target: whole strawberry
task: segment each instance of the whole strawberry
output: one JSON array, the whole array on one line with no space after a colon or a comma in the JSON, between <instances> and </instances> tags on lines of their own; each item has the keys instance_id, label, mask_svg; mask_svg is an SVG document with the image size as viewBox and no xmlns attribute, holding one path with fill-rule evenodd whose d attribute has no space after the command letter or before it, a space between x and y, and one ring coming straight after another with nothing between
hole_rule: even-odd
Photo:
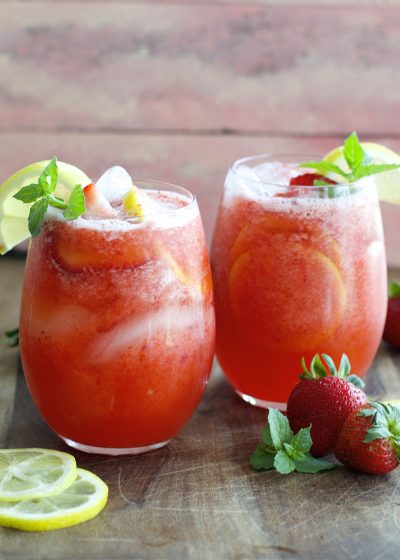
<instances>
[{"instance_id":1,"label":"whole strawberry","mask_svg":"<svg viewBox=\"0 0 400 560\"><path fill-rule=\"evenodd\" d=\"M350 414L344 423L335 447L335 455L337 459L349 468L369 474L385 474L398 467L400 454L400 408L390 405L376 402L371 404L364 405Z\"/></svg>"},{"instance_id":2,"label":"whole strawberry","mask_svg":"<svg viewBox=\"0 0 400 560\"><path fill-rule=\"evenodd\" d=\"M361 388L365 384L354 374L350 375L351 366L347 356L343 354L338 371L330 355L322 354L325 365L318 354L312 359L310 370L306 368L304 357L302 361L303 372L300 377L300 381L294 388L289 397L287 405L287 415L291 427L294 432L311 425L311 433L313 444L311 448L312 455L319 457L334 449L340 431L345 420L351 412L367 402L367 397Z\"/></svg>"}]
</instances>

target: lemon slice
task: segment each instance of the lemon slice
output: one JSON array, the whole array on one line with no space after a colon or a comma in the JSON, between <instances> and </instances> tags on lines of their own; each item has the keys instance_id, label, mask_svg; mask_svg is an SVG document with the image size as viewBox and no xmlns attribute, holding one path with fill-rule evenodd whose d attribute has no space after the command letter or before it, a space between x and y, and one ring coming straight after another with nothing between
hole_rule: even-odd
<instances>
[{"instance_id":1,"label":"lemon slice","mask_svg":"<svg viewBox=\"0 0 400 560\"><path fill-rule=\"evenodd\" d=\"M49 163L48 160L31 164L17 172L7 179L0 187L0 255L5 253L14 247L19 243L29 238L30 234L28 227L28 217L31 204L26 204L14 198L13 195L23 187L29 184L37 182L40 175L44 168ZM80 184L84 186L92 182L86 174L75 166L58 161L58 182L55 194L67 200L71 191L76 184Z\"/></svg>"},{"instance_id":2,"label":"lemon slice","mask_svg":"<svg viewBox=\"0 0 400 560\"><path fill-rule=\"evenodd\" d=\"M45 531L64 528L92 519L105 507L108 497L108 487L99 477L83 469L78 469L75 481L63 492L54 496L16 502L0 502L0 525L27 531Z\"/></svg>"},{"instance_id":3,"label":"lemon slice","mask_svg":"<svg viewBox=\"0 0 400 560\"><path fill-rule=\"evenodd\" d=\"M66 453L47 449L30 448L25 449L0 449L0 500L9 502L49 496L62 492L75 480L77 471L75 458L71 455Z\"/></svg>"},{"instance_id":4,"label":"lemon slice","mask_svg":"<svg viewBox=\"0 0 400 560\"><path fill-rule=\"evenodd\" d=\"M128 216L132 216L143 217L143 207L141 202L139 198L139 193L138 189L135 185L125 196L123 200L123 206L125 211Z\"/></svg>"},{"instance_id":5,"label":"lemon slice","mask_svg":"<svg viewBox=\"0 0 400 560\"><path fill-rule=\"evenodd\" d=\"M395 169L366 177L361 181L373 181L377 189L380 200L394 204L400 204L400 169ZM400 155L386 147L376 143L362 143L361 145L366 153L370 156L373 164L400 164ZM335 164L347 171L349 170L343 154L343 145L331 151L324 157L324 161Z\"/></svg>"}]
</instances>

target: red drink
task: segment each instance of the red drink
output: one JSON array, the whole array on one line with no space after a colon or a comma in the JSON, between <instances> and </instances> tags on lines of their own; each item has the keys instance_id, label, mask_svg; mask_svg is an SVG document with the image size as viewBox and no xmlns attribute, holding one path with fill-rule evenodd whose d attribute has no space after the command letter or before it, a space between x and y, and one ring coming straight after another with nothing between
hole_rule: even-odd
<instances>
[{"instance_id":1,"label":"red drink","mask_svg":"<svg viewBox=\"0 0 400 560\"><path fill-rule=\"evenodd\" d=\"M120 217L115 219L79 219L69 223L54 215L47 219L39 237L34 239L27 260L21 311L21 354L27 382L38 408L52 429L68 443L82 450L109 453L135 453L158 447L177 434L193 413L204 391L210 372L214 350L214 318L212 288L207 251L197 204L187 191L173 192L169 190L147 190L152 213L141 222ZM140 182L138 186L153 189L166 189L161 185Z\"/></svg>"},{"instance_id":2,"label":"red drink","mask_svg":"<svg viewBox=\"0 0 400 560\"><path fill-rule=\"evenodd\" d=\"M386 311L386 271L382 228L377 194L372 186L340 187L288 187L290 178L303 172L294 165L273 163L267 157L237 161L228 176L214 236L212 257L217 319L217 355L223 371L238 393L247 401L262 406L274 405L285 409L288 396L300 374L300 360L304 355L307 364L315 353L328 353L338 363L343 352L348 353L353 371L364 376L376 352L382 333Z\"/></svg>"}]
</instances>

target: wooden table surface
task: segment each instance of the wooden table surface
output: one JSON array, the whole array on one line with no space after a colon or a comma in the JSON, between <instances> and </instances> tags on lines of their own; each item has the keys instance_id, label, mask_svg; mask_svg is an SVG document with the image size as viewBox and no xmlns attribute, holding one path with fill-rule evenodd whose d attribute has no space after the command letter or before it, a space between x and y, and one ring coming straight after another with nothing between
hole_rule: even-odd
<instances>
[{"instance_id":1,"label":"wooden table surface","mask_svg":"<svg viewBox=\"0 0 400 560\"><path fill-rule=\"evenodd\" d=\"M215 366L210 383L198 410L179 436L163 449L140 456L119 458L85 454L68 449L51 431L41 419L29 395L23 376L17 374L18 350L1 347L0 352L0 447L40 446L73 452L80 466L88 468L103 478L110 487L110 498L106 509L95 519L72 528L46 533L31 534L0 528L0 559L65 559L211 559L303 559L307 560L354 559L397 559L400 541L400 469L387 476L376 477L359 474L340 468L335 471L314 475L294 474L282 476L274 472L256 473L251 470L248 460L259 439L259 433L265 421L265 412L243 403L234 393ZM0 330L16 326L24 260L16 257L3 257L0 261ZM400 397L400 355L382 346L368 376L368 390L377 397Z\"/></svg>"}]
</instances>

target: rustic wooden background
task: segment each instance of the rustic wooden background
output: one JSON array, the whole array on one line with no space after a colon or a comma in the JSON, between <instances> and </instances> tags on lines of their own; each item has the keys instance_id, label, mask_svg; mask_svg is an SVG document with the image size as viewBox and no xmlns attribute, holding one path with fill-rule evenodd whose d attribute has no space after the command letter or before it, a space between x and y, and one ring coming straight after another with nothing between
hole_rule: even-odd
<instances>
[{"instance_id":1,"label":"rustic wooden background","mask_svg":"<svg viewBox=\"0 0 400 560\"><path fill-rule=\"evenodd\" d=\"M353 128L365 139L376 139L400 150L400 0L166 0L140 1L0 0L0 176L4 178L24 164L53 155L76 164L95 177L112 164L121 164L137 176L162 178L185 186L197 193L209 239L228 163L240 156L266 151L323 152L336 145ZM400 208L384 209L386 225L400 236ZM393 242L389 248L391 264L400 264Z\"/></svg>"}]
</instances>

